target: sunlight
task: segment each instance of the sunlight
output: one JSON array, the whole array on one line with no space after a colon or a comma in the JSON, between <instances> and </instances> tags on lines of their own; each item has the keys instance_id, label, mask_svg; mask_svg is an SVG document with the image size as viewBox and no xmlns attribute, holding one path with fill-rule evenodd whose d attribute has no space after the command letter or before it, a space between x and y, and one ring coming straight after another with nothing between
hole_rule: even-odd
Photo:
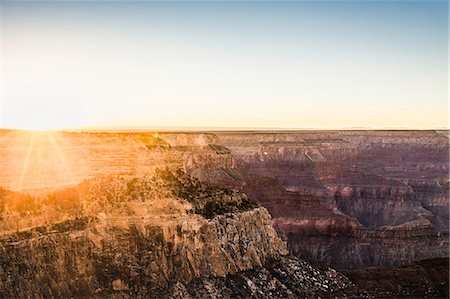
<instances>
[{"instance_id":1,"label":"sunlight","mask_svg":"<svg viewBox=\"0 0 450 299\"><path fill-rule=\"evenodd\" d=\"M61 139L59 134L54 132L48 132L48 134L47 135L51 143L51 147L54 152L56 152L58 159L62 166L64 171L63 173L67 175L72 183L75 181L75 176L74 176L72 168L68 165L67 160L62 149L61 148Z\"/></svg>"},{"instance_id":2,"label":"sunlight","mask_svg":"<svg viewBox=\"0 0 450 299\"><path fill-rule=\"evenodd\" d=\"M82 126L83 124L82 119L78 110L80 107L62 107L60 102L59 106L54 103L47 103L47 105L38 105L37 103L29 104L26 110L20 110L17 108L18 112L14 114L14 118L11 119L5 124L7 128L32 131L49 131L62 130Z\"/></svg>"},{"instance_id":3,"label":"sunlight","mask_svg":"<svg viewBox=\"0 0 450 299\"><path fill-rule=\"evenodd\" d=\"M65 129L70 128L70 125L60 122L58 123L50 121L49 122L29 123L24 121L22 124L18 125L15 126L14 129L24 130L36 132L42 132L47 133L51 131L56 131Z\"/></svg>"},{"instance_id":4,"label":"sunlight","mask_svg":"<svg viewBox=\"0 0 450 299\"><path fill-rule=\"evenodd\" d=\"M25 190L32 189L37 185L51 185L56 181L69 185L77 181L73 171L73 163L69 163L66 151L73 147L67 141L61 132L51 131L5 131L0 136L0 143L4 152L0 152L3 155L14 155L9 159L4 161L3 167L11 172L9 181L0 180L4 184L12 186L14 190Z\"/></svg>"},{"instance_id":5,"label":"sunlight","mask_svg":"<svg viewBox=\"0 0 450 299\"><path fill-rule=\"evenodd\" d=\"M1 135L0 139L0 143L3 147L4 146L4 142L7 142L9 140L14 139L14 134L15 136L17 132L16 130L0 130ZM4 132L6 131L6 133Z\"/></svg>"},{"instance_id":6,"label":"sunlight","mask_svg":"<svg viewBox=\"0 0 450 299\"><path fill-rule=\"evenodd\" d=\"M28 172L28 169L31 156L33 153L36 136L36 132L31 132L31 134L29 137L27 149L22 166L20 174L19 184L18 185L20 191L23 187L24 181L26 176Z\"/></svg>"}]
</instances>

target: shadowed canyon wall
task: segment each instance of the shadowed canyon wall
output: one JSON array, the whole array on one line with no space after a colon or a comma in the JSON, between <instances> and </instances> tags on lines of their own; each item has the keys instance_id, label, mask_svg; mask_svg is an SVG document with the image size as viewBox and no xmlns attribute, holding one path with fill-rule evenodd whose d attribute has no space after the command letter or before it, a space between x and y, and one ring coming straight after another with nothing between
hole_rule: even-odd
<instances>
[{"instance_id":1,"label":"shadowed canyon wall","mask_svg":"<svg viewBox=\"0 0 450 299\"><path fill-rule=\"evenodd\" d=\"M274 218L274 223L287 240L292 253L314 263L348 269L379 265L392 266L427 258L448 256L449 190L449 147L448 132L424 131L313 131L300 132L262 132L218 133L220 144L230 150L233 160L218 167L210 167L222 159L205 159L205 166L193 166L188 163L187 168L190 173L209 183L241 189L249 196L268 208ZM199 161L198 152L190 160ZM217 156L228 155L222 151Z\"/></svg>"}]
</instances>

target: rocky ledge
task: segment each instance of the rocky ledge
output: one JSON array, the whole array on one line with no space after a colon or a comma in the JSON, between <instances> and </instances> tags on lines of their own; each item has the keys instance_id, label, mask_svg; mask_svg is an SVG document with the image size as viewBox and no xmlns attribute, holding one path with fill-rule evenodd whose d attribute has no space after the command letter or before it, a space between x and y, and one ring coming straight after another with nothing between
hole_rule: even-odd
<instances>
[{"instance_id":1,"label":"rocky ledge","mask_svg":"<svg viewBox=\"0 0 450 299\"><path fill-rule=\"evenodd\" d=\"M158 294L175 282L188 283L194 279L203 276L220 277L261 266L271 259L275 259L287 253L286 244L278 238L271 224L271 219L266 209L256 208L249 211L216 216L209 220L197 215L172 217L112 216L99 215L97 219L78 219L5 236L0 241L0 298L64 298L95 295L102 296L110 295L118 291L126 291L127 295L134 297L146 297Z\"/></svg>"},{"instance_id":2,"label":"rocky ledge","mask_svg":"<svg viewBox=\"0 0 450 299\"><path fill-rule=\"evenodd\" d=\"M251 270L244 271L221 278L209 278L197 279L187 285L179 283L175 284L167 295L167 298L278 298L314 298L347 297L354 289L354 285L343 275L330 268L323 270L316 269L307 263L291 256L283 256L278 259L269 261L262 267L257 267Z\"/></svg>"},{"instance_id":3,"label":"rocky ledge","mask_svg":"<svg viewBox=\"0 0 450 299\"><path fill-rule=\"evenodd\" d=\"M162 223L156 224L154 219L138 219L133 217L122 219L100 217L93 219L86 218L68 221L47 227L38 227L31 230L4 236L0 241L0 298L66 298L77 297L110 298L293 298L345 296L354 287L348 279L331 268L324 270L315 269L306 262L287 256L286 244L278 238L270 223L271 219L265 208L256 208L250 211L216 216L209 220L202 217L192 216L175 220L159 219Z\"/></svg>"}]
</instances>

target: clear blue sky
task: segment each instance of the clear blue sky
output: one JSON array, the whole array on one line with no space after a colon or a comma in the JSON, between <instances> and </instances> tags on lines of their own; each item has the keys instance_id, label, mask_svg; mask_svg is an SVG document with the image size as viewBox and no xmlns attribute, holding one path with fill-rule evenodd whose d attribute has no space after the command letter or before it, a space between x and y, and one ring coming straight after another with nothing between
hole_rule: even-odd
<instances>
[{"instance_id":1,"label":"clear blue sky","mask_svg":"<svg viewBox=\"0 0 450 299\"><path fill-rule=\"evenodd\" d=\"M91 126L262 127L299 128L339 128L360 127L383 128L427 128L448 127L448 1L415 1L227 2L128 2L1 2L3 126L15 128L55 128Z\"/></svg>"}]
</instances>

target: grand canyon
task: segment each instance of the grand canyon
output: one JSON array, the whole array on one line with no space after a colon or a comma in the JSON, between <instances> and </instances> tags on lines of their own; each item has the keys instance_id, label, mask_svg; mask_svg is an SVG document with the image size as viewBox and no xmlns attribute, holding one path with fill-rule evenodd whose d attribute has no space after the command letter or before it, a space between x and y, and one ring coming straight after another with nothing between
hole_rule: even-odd
<instances>
[{"instance_id":1,"label":"grand canyon","mask_svg":"<svg viewBox=\"0 0 450 299\"><path fill-rule=\"evenodd\" d=\"M449 0L328 1L300 0L277 1L255 0L134 0L93 1L89 0L0 0L0 299L117 299L152 298L158 299L449 298L449 203L450 199L449 54Z\"/></svg>"},{"instance_id":2,"label":"grand canyon","mask_svg":"<svg viewBox=\"0 0 450 299\"><path fill-rule=\"evenodd\" d=\"M0 130L0 297L33 298L91 297L96 298L309 298L314 297L387 298L448 297L449 215L449 132L445 130L342 130L338 131L308 130L282 131L100 132Z\"/></svg>"}]
</instances>

